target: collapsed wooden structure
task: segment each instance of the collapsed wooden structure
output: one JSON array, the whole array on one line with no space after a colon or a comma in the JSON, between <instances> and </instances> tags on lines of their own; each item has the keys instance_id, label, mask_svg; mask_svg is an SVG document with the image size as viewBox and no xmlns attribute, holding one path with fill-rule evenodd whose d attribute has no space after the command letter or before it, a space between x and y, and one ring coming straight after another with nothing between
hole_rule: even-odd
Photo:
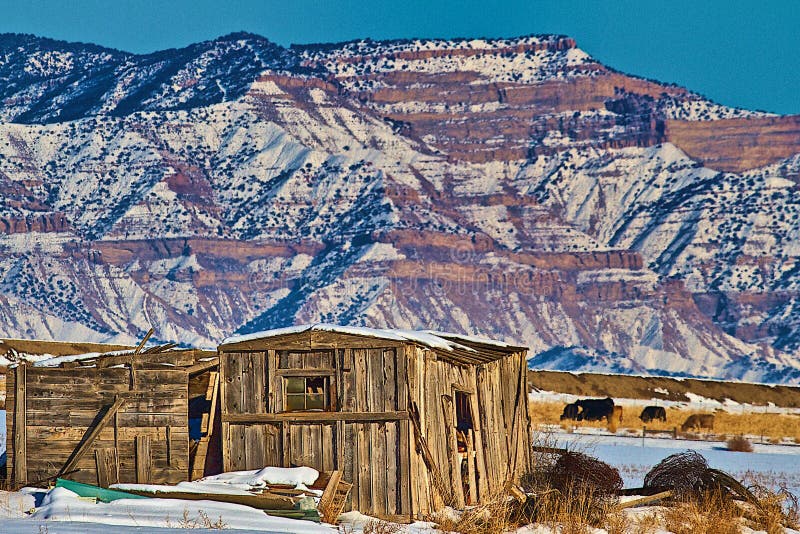
<instances>
[{"instance_id":1,"label":"collapsed wooden structure","mask_svg":"<svg viewBox=\"0 0 800 534\"><path fill-rule=\"evenodd\" d=\"M225 471L253 469L266 465L283 466L307 465L322 471L341 470L343 478L353 484L346 508L389 519L420 518L447 505L457 507L480 502L505 489L527 470L530 462L530 432L526 380L526 349L488 340L441 333L309 325L229 338L219 347L221 386L222 456Z\"/></svg>"},{"instance_id":2,"label":"collapsed wooden structure","mask_svg":"<svg viewBox=\"0 0 800 534\"><path fill-rule=\"evenodd\" d=\"M13 488L62 475L80 482L105 486L116 482L175 483L192 478L192 467L202 475L206 470L206 454L201 457L190 453L190 421L193 405L200 421L210 420L209 404L205 399L209 381L214 384L218 363L216 353L202 350L176 350L170 346L159 346L144 350L143 343L136 349L101 355L64 356L33 364L22 362L8 370L6 394L7 438L7 472ZM211 441L211 429L206 427L206 436L199 436L201 443Z\"/></svg>"}]
</instances>

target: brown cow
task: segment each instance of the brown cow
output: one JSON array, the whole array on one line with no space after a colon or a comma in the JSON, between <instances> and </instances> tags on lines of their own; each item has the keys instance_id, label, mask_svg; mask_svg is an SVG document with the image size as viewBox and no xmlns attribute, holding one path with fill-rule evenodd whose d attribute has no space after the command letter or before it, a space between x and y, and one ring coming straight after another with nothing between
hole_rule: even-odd
<instances>
[{"instance_id":1,"label":"brown cow","mask_svg":"<svg viewBox=\"0 0 800 534\"><path fill-rule=\"evenodd\" d=\"M615 405L613 409L613 419L617 419L619 423L622 423L623 419L623 410L622 406L616 405Z\"/></svg>"},{"instance_id":2,"label":"brown cow","mask_svg":"<svg viewBox=\"0 0 800 534\"><path fill-rule=\"evenodd\" d=\"M680 428L684 432L691 429L702 429L713 430L715 416L712 414L693 414L687 418Z\"/></svg>"}]
</instances>

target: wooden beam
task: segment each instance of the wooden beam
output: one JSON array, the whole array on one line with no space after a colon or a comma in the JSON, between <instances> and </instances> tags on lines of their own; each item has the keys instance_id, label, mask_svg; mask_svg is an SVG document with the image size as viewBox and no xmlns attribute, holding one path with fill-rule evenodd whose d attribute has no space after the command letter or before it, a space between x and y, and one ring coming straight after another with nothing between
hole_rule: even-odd
<instances>
[{"instance_id":1,"label":"wooden beam","mask_svg":"<svg viewBox=\"0 0 800 534\"><path fill-rule=\"evenodd\" d=\"M334 376L336 372L332 369L277 369L274 374L277 376L285 376L289 377L298 376Z\"/></svg>"},{"instance_id":2,"label":"wooden beam","mask_svg":"<svg viewBox=\"0 0 800 534\"><path fill-rule=\"evenodd\" d=\"M145 488L139 489L124 485L124 492L147 497L167 499L194 500L206 500L239 504L258 509L275 509L292 510L294 507L294 500L290 497L276 494L269 492L263 492L259 494L245 495L190 492L167 491L163 492L157 491L149 491Z\"/></svg>"},{"instance_id":3,"label":"wooden beam","mask_svg":"<svg viewBox=\"0 0 800 534\"><path fill-rule=\"evenodd\" d=\"M135 362L140 368L142 364L170 364L179 367L193 366L195 361L194 356L190 351L172 351L161 353L146 353L134 354L134 353L112 356L98 358L95 363L97 368L101 369L123 364L132 364Z\"/></svg>"},{"instance_id":4,"label":"wooden beam","mask_svg":"<svg viewBox=\"0 0 800 534\"><path fill-rule=\"evenodd\" d=\"M148 348L141 352L143 354L152 354L159 353L167 351L172 348L179 346L177 343L167 343L165 344L159 345Z\"/></svg>"},{"instance_id":5,"label":"wooden beam","mask_svg":"<svg viewBox=\"0 0 800 534\"><path fill-rule=\"evenodd\" d=\"M640 506L652 503L653 502L662 500L670 497L674 495L674 490L668 490L653 495L647 496L642 497L625 502L618 505L617 506L618 509L622 509Z\"/></svg>"},{"instance_id":6,"label":"wooden beam","mask_svg":"<svg viewBox=\"0 0 800 534\"><path fill-rule=\"evenodd\" d=\"M60 475L73 469L78 462L85 454L89 449L105 427L110 423L114 416L125 401L125 397L118 397L108 410L86 436L82 442L78 446L59 472Z\"/></svg>"},{"instance_id":7,"label":"wooden beam","mask_svg":"<svg viewBox=\"0 0 800 534\"><path fill-rule=\"evenodd\" d=\"M208 361L200 362L193 365L187 368L186 371L191 375L199 374L212 369L219 366L219 357L215 357Z\"/></svg>"},{"instance_id":8,"label":"wooden beam","mask_svg":"<svg viewBox=\"0 0 800 534\"><path fill-rule=\"evenodd\" d=\"M26 445L27 441L26 410L26 364L17 365L15 372L14 425L14 453L13 464L14 482L17 487L27 483L27 456Z\"/></svg>"},{"instance_id":9,"label":"wooden beam","mask_svg":"<svg viewBox=\"0 0 800 534\"><path fill-rule=\"evenodd\" d=\"M222 421L228 423L246 424L283 422L296 423L320 423L341 421L356 422L379 422L408 420L409 416L407 411L386 411L382 412L286 412L274 414L222 414Z\"/></svg>"},{"instance_id":10,"label":"wooden beam","mask_svg":"<svg viewBox=\"0 0 800 534\"><path fill-rule=\"evenodd\" d=\"M138 354L143 348L146 343L153 334L154 333L154 329L152 326L148 331L144 337L137 346L134 352L136 354Z\"/></svg>"}]
</instances>

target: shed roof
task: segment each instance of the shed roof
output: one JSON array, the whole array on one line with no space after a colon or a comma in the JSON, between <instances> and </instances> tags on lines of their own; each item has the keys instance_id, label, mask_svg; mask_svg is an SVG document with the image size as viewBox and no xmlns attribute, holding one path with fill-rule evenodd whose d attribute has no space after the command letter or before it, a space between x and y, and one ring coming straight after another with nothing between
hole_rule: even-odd
<instances>
[{"instance_id":1,"label":"shed roof","mask_svg":"<svg viewBox=\"0 0 800 534\"><path fill-rule=\"evenodd\" d=\"M274 341L307 337L314 332L320 332L403 343L411 343L434 350L443 355L464 363L477 364L495 360L515 352L528 351L525 347L516 346L500 341L481 337L427 330L383 329L335 325L324 323L318 323L287 327L228 337L222 343L219 348L222 352L231 352L237 350L256 350L265 346Z\"/></svg>"}]
</instances>

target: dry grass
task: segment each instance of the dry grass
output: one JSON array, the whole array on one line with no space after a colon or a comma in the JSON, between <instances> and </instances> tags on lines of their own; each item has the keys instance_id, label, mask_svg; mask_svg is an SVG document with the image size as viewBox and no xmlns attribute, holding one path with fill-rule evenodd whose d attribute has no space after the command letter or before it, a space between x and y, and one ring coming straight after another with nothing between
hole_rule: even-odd
<instances>
[{"instance_id":1,"label":"dry grass","mask_svg":"<svg viewBox=\"0 0 800 534\"><path fill-rule=\"evenodd\" d=\"M675 534L740 534L743 530L742 509L730 500L714 494L707 494L704 498L696 501L686 501L664 509L662 515L662 527Z\"/></svg>"},{"instance_id":2,"label":"dry grass","mask_svg":"<svg viewBox=\"0 0 800 534\"><path fill-rule=\"evenodd\" d=\"M581 534L591 531L591 527L598 527L606 525L608 517L612 504L607 500L599 498L596 493L581 487L574 487L564 492L552 491L540 494L536 501L532 516L533 522L545 524L556 530L560 528L560 533Z\"/></svg>"},{"instance_id":3,"label":"dry grass","mask_svg":"<svg viewBox=\"0 0 800 534\"><path fill-rule=\"evenodd\" d=\"M766 440L777 442L786 437L800 443L800 416L774 413L749 413L739 414L720 411L714 412L710 411L702 412L666 407L667 422L653 421L646 424L647 430L661 430L670 433L676 426L680 435L680 427L687 417L694 413L715 413L714 432L703 432L726 436L747 435L762 437ZM584 427L607 428L606 420L596 422L559 420L565 403L547 402L531 402L529 407L533 424L558 425L568 431L575 427ZM625 407L623 411L623 420L618 428L626 428L640 431L645 424L638 418L642 408Z\"/></svg>"},{"instance_id":4,"label":"dry grass","mask_svg":"<svg viewBox=\"0 0 800 534\"><path fill-rule=\"evenodd\" d=\"M633 522L631 534L654 534L659 531L662 523L662 521L658 513L654 512L639 515Z\"/></svg>"},{"instance_id":5,"label":"dry grass","mask_svg":"<svg viewBox=\"0 0 800 534\"><path fill-rule=\"evenodd\" d=\"M603 526L608 533L609 534L628 534L632 526L632 521L629 515L621 510L616 510L611 512L607 515Z\"/></svg>"},{"instance_id":6,"label":"dry grass","mask_svg":"<svg viewBox=\"0 0 800 534\"><path fill-rule=\"evenodd\" d=\"M769 490L762 486L754 486L752 489L758 499L758 506L745 506L745 515L750 527L759 530L763 530L770 534L777 534L785 532L785 528L797 529L800 525L800 505L796 496L789 492L785 488L778 491Z\"/></svg>"},{"instance_id":7,"label":"dry grass","mask_svg":"<svg viewBox=\"0 0 800 534\"><path fill-rule=\"evenodd\" d=\"M753 452L753 447L751 443L747 439L740 435L741 436L735 436L727 440L727 449L731 451L738 452Z\"/></svg>"},{"instance_id":8,"label":"dry grass","mask_svg":"<svg viewBox=\"0 0 800 534\"><path fill-rule=\"evenodd\" d=\"M516 502L504 495L499 495L493 498L487 499L484 504L469 508L460 513L452 514L440 514L432 519L443 532L452 532L464 534L501 534L515 530L517 526L530 522L525 518Z\"/></svg>"}]
</instances>

